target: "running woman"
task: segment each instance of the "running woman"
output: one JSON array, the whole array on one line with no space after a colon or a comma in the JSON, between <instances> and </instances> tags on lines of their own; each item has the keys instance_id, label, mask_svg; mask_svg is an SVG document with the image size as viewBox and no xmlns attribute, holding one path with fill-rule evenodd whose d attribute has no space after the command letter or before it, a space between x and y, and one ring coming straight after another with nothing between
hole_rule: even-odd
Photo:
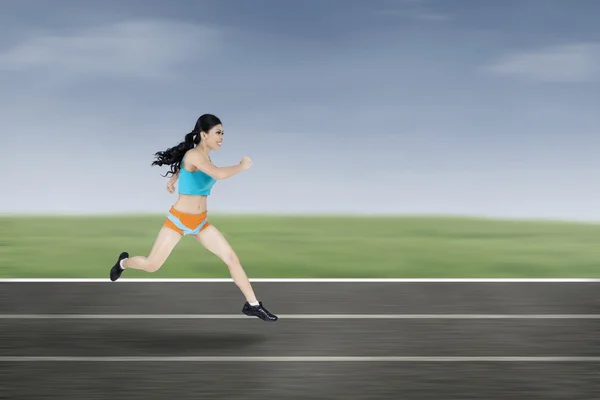
<instances>
[{"instance_id":1,"label":"running woman","mask_svg":"<svg viewBox=\"0 0 600 400\"><path fill-rule=\"evenodd\" d=\"M204 114L197 121L194 130L187 134L183 142L171 148L156 153L156 159L151 165L170 165L170 170L164 175L173 174L167 185L167 190L174 194L174 184L179 179L177 200L171 207L154 243L153 247L148 257L140 256L129 257L128 252L121 252L117 261L110 271L110 279L114 282L119 278L125 269L136 269L154 273L163 265L174 248L183 236L191 235L208 250L217 256L227 265L234 282L247 299L241 310L245 315L254 316L266 321L276 321L278 317L269 312L257 298L236 254L219 230L207 221L207 197L216 181L229 178L251 167L253 162L245 156L237 166L217 167L211 162L210 151L221 149L224 133L221 121L214 115Z\"/></svg>"}]
</instances>

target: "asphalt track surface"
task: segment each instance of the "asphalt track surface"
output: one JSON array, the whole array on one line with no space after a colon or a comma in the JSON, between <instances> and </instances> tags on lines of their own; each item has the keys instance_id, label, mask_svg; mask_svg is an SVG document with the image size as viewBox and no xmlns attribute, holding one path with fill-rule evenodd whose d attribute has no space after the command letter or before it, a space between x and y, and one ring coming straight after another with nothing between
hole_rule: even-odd
<instances>
[{"instance_id":1,"label":"asphalt track surface","mask_svg":"<svg viewBox=\"0 0 600 400\"><path fill-rule=\"evenodd\" d=\"M252 283L258 296L270 310L281 317L275 324L240 315L243 299L233 282L144 282L106 282L84 283L0 283L0 399L265 399L509 399L600 399L600 283L438 283L308 283L304 282Z\"/></svg>"}]
</instances>

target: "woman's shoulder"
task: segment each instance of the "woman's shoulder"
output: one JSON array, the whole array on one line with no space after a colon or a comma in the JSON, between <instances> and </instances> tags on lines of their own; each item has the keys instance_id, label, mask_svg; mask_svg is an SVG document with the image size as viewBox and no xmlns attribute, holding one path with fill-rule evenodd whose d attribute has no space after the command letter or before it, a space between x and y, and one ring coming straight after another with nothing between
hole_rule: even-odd
<instances>
[{"instance_id":1,"label":"woman's shoulder","mask_svg":"<svg viewBox=\"0 0 600 400\"><path fill-rule=\"evenodd\" d=\"M189 172L194 172L200 170L204 166L212 165L212 161L196 151L190 148L184 155L181 164L182 169L184 165Z\"/></svg>"},{"instance_id":2,"label":"woman's shoulder","mask_svg":"<svg viewBox=\"0 0 600 400\"><path fill-rule=\"evenodd\" d=\"M195 164L197 163L197 155L192 150L194 149L190 149L185 152L182 158L181 164L180 166L183 170L185 166L185 168L188 172L192 172L196 170Z\"/></svg>"}]
</instances>

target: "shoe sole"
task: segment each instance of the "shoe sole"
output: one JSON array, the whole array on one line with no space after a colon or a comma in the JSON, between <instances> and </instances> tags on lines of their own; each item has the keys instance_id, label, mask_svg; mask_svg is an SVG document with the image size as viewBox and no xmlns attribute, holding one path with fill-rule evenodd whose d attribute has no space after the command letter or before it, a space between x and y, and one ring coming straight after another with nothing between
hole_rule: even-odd
<instances>
[{"instance_id":1,"label":"shoe sole","mask_svg":"<svg viewBox=\"0 0 600 400\"><path fill-rule=\"evenodd\" d=\"M249 317L254 317L259 319L260 320L267 322L275 322L279 319L267 319L261 318L261 317L257 315L244 312L243 313L243 314Z\"/></svg>"}]
</instances>

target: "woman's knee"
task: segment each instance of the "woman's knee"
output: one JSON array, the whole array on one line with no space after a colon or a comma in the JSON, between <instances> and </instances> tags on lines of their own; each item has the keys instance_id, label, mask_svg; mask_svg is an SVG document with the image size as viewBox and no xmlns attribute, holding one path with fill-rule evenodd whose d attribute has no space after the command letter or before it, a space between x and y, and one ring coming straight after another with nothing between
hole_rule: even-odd
<instances>
[{"instance_id":1,"label":"woman's knee","mask_svg":"<svg viewBox=\"0 0 600 400\"><path fill-rule=\"evenodd\" d=\"M152 273L157 271L162 267L163 263L158 260L150 258L149 257L146 261L146 271Z\"/></svg>"},{"instance_id":2,"label":"woman's knee","mask_svg":"<svg viewBox=\"0 0 600 400\"><path fill-rule=\"evenodd\" d=\"M230 249L231 250L226 251L222 257L223 262L227 265L230 266L239 265L239 259L234 251Z\"/></svg>"}]
</instances>

